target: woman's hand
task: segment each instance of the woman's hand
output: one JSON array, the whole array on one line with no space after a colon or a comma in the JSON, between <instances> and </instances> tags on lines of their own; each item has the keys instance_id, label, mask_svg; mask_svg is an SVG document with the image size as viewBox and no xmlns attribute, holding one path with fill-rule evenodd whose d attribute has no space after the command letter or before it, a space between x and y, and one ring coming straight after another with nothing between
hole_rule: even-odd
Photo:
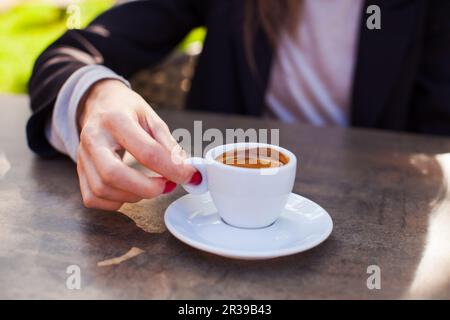
<instances>
[{"instance_id":1,"label":"woman's hand","mask_svg":"<svg viewBox=\"0 0 450 320\"><path fill-rule=\"evenodd\" d=\"M79 108L78 123L81 131L77 159L77 168L83 201L86 207L112 211L118 209L126 202L133 203L145 198L152 198L171 191L176 187L176 183L188 183L192 178L195 171L193 167L183 164L184 153L171 134L168 127L148 104L138 95L118 80L102 80L94 85L84 98ZM160 174L162 177L149 177L124 164L118 152L123 150L128 151L144 166Z\"/></svg>"}]
</instances>

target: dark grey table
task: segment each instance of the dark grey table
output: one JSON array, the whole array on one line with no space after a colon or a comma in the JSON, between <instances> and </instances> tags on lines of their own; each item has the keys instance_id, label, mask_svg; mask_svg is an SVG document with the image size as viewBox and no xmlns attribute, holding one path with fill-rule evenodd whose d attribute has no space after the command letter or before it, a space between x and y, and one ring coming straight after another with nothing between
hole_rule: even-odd
<instances>
[{"instance_id":1,"label":"dark grey table","mask_svg":"<svg viewBox=\"0 0 450 320\"><path fill-rule=\"evenodd\" d=\"M272 298L279 299L344 298L450 298L450 199L447 188L450 171L450 139L434 137L351 129L319 128L303 125L288 125L250 118L167 111L160 113L172 129L183 128L192 129L194 120L203 120L203 128L280 128L281 144L296 153L300 159L294 191L316 201L329 211L336 225L331 237L320 246L304 253L262 262L230 260L196 250L178 241L166 231L162 218L168 204L185 193L179 189L170 195L132 205L125 205L118 214L84 209L81 202L74 163L64 157L48 160L39 159L27 149L24 132L25 123L29 114L27 98L2 96L0 103L0 298L101 298ZM145 250L140 255L116 265L98 266L98 262L123 255L133 247ZM81 290L67 289L67 268L72 265L79 266L81 273ZM368 269L371 265L379 266L381 275L381 289L367 289Z\"/></svg>"}]
</instances>

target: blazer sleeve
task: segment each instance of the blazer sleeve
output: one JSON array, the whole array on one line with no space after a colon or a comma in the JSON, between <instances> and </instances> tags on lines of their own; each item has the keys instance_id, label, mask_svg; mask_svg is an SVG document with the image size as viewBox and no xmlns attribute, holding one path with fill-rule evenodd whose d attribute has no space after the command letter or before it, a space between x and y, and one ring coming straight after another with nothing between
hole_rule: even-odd
<instances>
[{"instance_id":1,"label":"blazer sleeve","mask_svg":"<svg viewBox=\"0 0 450 320\"><path fill-rule=\"evenodd\" d=\"M427 25L424 37L423 49L420 68L416 80L414 93L412 97L413 112L415 121L414 130L419 132L433 134L450 135L450 1L446 0L427 0Z\"/></svg>"},{"instance_id":2,"label":"blazer sleeve","mask_svg":"<svg viewBox=\"0 0 450 320\"><path fill-rule=\"evenodd\" d=\"M26 129L28 144L33 151L42 156L50 156L57 153L45 138L45 125L51 114L58 94L66 80L77 70L87 65L97 64L106 66L118 74L127 78L144 67L150 67L161 61L193 28L204 25L208 9L207 0L141 0L127 3L113 8L96 18L85 30L69 30L43 52L36 61L29 83L29 91L32 114L28 121Z\"/></svg>"}]
</instances>

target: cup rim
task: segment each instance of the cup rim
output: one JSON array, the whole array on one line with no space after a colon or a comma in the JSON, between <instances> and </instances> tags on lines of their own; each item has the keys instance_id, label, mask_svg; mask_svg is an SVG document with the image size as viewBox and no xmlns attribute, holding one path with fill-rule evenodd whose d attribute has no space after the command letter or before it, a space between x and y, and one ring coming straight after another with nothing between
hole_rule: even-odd
<instances>
[{"instance_id":1,"label":"cup rim","mask_svg":"<svg viewBox=\"0 0 450 320\"><path fill-rule=\"evenodd\" d=\"M254 173L259 174L262 172L278 171L282 171L289 170L292 166L296 166L297 160L296 155L292 152L282 147L275 145L265 143L255 142L242 142L240 143L231 143L218 146L214 147L207 152L204 158L208 164L214 165L223 169L233 171L239 171L249 173ZM231 149L241 148L240 147L252 148L253 147L265 147L274 149L281 152L285 154L289 159L288 163L282 166L273 168L247 168L228 165L218 161L215 159L216 153L220 148L221 154Z\"/></svg>"}]
</instances>

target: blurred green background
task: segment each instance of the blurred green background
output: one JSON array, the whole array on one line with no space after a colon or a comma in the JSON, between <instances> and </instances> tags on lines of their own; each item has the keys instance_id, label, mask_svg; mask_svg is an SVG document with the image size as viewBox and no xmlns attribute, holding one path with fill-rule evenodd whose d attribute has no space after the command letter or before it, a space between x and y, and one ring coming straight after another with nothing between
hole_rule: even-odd
<instances>
[{"instance_id":1,"label":"blurred green background","mask_svg":"<svg viewBox=\"0 0 450 320\"><path fill-rule=\"evenodd\" d=\"M0 0L0 93L26 93L26 87L35 60L46 47L66 30L68 18L67 7L71 2L78 5L80 9L81 26L84 26L99 14L114 5L115 0L80 0L76 1L58 0ZM196 29L180 45L179 50L185 50L193 43L203 41L206 31L202 29Z\"/></svg>"}]
</instances>

